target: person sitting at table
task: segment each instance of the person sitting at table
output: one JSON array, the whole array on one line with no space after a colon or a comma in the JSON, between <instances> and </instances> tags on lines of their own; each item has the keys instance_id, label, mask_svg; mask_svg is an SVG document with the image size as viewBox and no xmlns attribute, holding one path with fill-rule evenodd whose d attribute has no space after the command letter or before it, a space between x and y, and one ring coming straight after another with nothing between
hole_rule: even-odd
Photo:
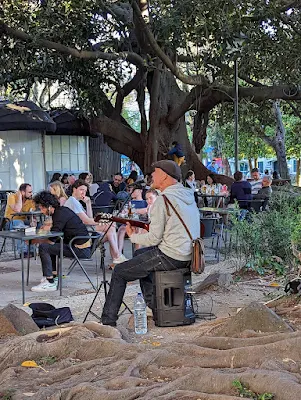
<instances>
[{"instance_id":1,"label":"person sitting at table","mask_svg":"<svg viewBox=\"0 0 301 400\"><path fill-rule=\"evenodd\" d=\"M142 195L142 187L137 185L137 187L133 187L133 190L131 194L131 200L129 206L128 204L129 210L133 211L133 207L135 209L134 213L139 215L140 214L147 214L148 209L147 211L148 204L146 200L143 200ZM126 227L125 225L121 225L118 230L117 234L118 242L118 248L120 252L121 253L122 253L124 245L124 240L126 232Z\"/></svg>"},{"instance_id":2,"label":"person sitting at table","mask_svg":"<svg viewBox=\"0 0 301 400\"><path fill-rule=\"evenodd\" d=\"M17 216L13 217L14 213L25 212L29 212L35 209L35 204L32 199L32 194L33 192L31 184L27 183L24 183L20 185L19 189L16 193L12 193L8 196L7 201L4 217L8 219L9 221L8 229L10 230L16 228L24 228L30 225L30 221L28 220L26 216ZM27 256L27 245L23 242L17 241L17 249L21 254L21 246L23 246L24 256ZM33 248L32 246L29 253L33 254Z\"/></svg>"},{"instance_id":3,"label":"person sitting at table","mask_svg":"<svg viewBox=\"0 0 301 400\"><path fill-rule=\"evenodd\" d=\"M136 182L136 181L138 177L138 172L136 170L132 170L130 174L126 180L126 185L130 185Z\"/></svg>"},{"instance_id":4,"label":"person sitting at table","mask_svg":"<svg viewBox=\"0 0 301 400\"><path fill-rule=\"evenodd\" d=\"M68 185L68 173L64 173L61 179L61 183L63 184L64 190Z\"/></svg>"},{"instance_id":5,"label":"person sitting at table","mask_svg":"<svg viewBox=\"0 0 301 400\"><path fill-rule=\"evenodd\" d=\"M185 187L193 190L194 192L194 196L197 206L198 204L198 196L196 191L196 187L195 176L194 171L190 170L189 170L186 175L184 180L183 185Z\"/></svg>"},{"instance_id":6,"label":"person sitting at table","mask_svg":"<svg viewBox=\"0 0 301 400\"><path fill-rule=\"evenodd\" d=\"M243 180L243 176L242 172L238 171L237 170L234 174L234 178L235 182L231 185L230 192L229 203L227 204L234 204L236 199L238 201L239 207L243 209L247 209L249 206L250 202L252 199L252 193L251 195L252 188L250 182Z\"/></svg>"},{"instance_id":7,"label":"person sitting at table","mask_svg":"<svg viewBox=\"0 0 301 400\"><path fill-rule=\"evenodd\" d=\"M252 195L253 195L257 194L260 189L261 189L262 185L262 181L260 178L260 173L258 169L259 168L253 168L251 171L251 176L252 180L250 181L252 189Z\"/></svg>"},{"instance_id":8,"label":"person sitting at table","mask_svg":"<svg viewBox=\"0 0 301 400\"><path fill-rule=\"evenodd\" d=\"M253 199L257 200L267 200L271 197L272 191L271 185L272 183L272 177L267 175L263 177L262 182L262 187L258 192L257 194L253 196Z\"/></svg>"},{"instance_id":9,"label":"person sitting at table","mask_svg":"<svg viewBox=\"0 0 301 400\"><path fill-rule=\"evenodd\" d=\"M76 178L74 174L72 174L68 176L68 185L69 186L65 187L65 191L68 197L70 197L72 194L72 186L76 180Z\"/></svg>"},{"instance_id":10,"label":"person sitting at table","mask_svg":"<svg viewBox=\"0 0 301 400\"><path fill-rule=\"evenodd\" d=\"M50 190L49 190L51 194L55 195L58 199L61 207L62 206L63 206L68 198L68 197L65 192L63 185L60 181L55 181L49 184Z\"/></svg>"},{"instance_id":11,"label":"person sitting at table","mask_svg":"<svg viewBox=\"0 0 301 400\"><path fill-rule=\"evenodd\" d=\"M89 234L87 228L78 216L70 209L65 207L61 207L57 197L47 191L43 191L34 196L34 202L44 215L51 216L52 220L51 232L64 232L64 239L63 254L67 257L74 257L68 245L69 241L76 236L88 236ZM34 240L33 243L39 243L39 251L42 267L43 277L40 284L31 288L31 291L38 292L57 291L56 264L56 257L60 255L60 250L61 244L56 242L56 238L47 238L49 239ZM83 239L78 239L74 241L74 251L79 258L90 258L91 254L91 240Z\"/></svg>"},{"instance_id":12,"label":"person sitting at table","mask_svg":"<svg viewBox=\"0 0 301 400\"><path fill-rule=\"evenodd\" d=\"M91 199L93 203L93 206L102 207L106 207L111 205L111 204L117 200L117 196L115 194L111 189L111 185L107 182L103 182L101 183L100 183L96 193L93 195Z\"/></svg>"},{"instance_id":13,"label":"person sitting at table","mask_svg":"<svg viewBox=\"0 0 301 400\"><path fill-rule=\"evenodd\" d=\"M210 207L214 206L214 203L212 195L216 194L215 193L216 187L216 182L215 175L211 173L206 177L206 182L205 186L206 190L205 194L207 194L207 196L202 200L204 200L204 204L206 207Z\"/></svg>"},{"instance_id":14,"label":"person sitting at table","mask_svg":"<svg viewBox=\"0 0 301 400\"><path fill-rule=\"evenodd\" d=\"M110 246L110 252L113 259L113 264L117 264L123 262L127 260L124 255L119 252L118 247L117 237L115 227L113 224L109 229L107 223L96 223L93 218L93 215L91 203L91 199L86 196L87 188L87 184L81 180L76 180L72 186L72 194L63 206L69 208L76 213L85 225L90 225L95 226L95 231L105 233L104 241L108 241ZM86 205L86 212L79 201L82 200Z\"/></svg>"},{"instance_id":15,"label":"person sitting at table","mask_svg":"<svg viewBox=\"0 0 301 400\"><path fill-rule=\"evenodd\" d=\"M117 195L119 192L124 191L125 191L126 187L126 185L124 181L123 176L121 172L116 172L118 173L114 174L113 180L108 183L112 186L111 187L112 191Z\"/></svg>"}]
</instances>

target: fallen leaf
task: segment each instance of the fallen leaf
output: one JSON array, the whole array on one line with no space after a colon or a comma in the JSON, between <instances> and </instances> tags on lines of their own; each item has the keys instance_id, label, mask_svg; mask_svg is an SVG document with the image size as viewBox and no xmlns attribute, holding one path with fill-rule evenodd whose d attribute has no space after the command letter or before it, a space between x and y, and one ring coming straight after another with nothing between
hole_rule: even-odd
<instances>
[{"instance_id":1,"label":"fallen leaf","mask_svg":"<svg viewBox=\"0 0 301 400\"><path fill-rule=\"evenodd\" d=\"M21 364L22 367L37 368L39 367L37 363L35 361L31 360L25 360L27 361L23 361Z\"/></svg>"},{"instance_id":2,"label":"fallen leaf","mask_svg":"<svg viewBox=\"0 0 301 400\"><path fill-rule=\"evenodd\" d=\"M152 345L156 347L161 346L161 343L159 342L152 342Z\"/></svg>"}]
</instances>

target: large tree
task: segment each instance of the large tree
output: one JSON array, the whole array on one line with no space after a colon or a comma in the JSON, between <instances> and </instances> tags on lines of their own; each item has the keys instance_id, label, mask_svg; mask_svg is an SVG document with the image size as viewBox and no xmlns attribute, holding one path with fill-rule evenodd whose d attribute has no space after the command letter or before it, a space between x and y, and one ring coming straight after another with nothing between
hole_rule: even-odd
<instances>
[{"instance_id":1,"label":"large tree","mask_svg":"<svg viewBox=\"0 0 301 400\"><path fill-rule=\"evenodd\" d=\"M104 134L110 148L127 155L145 169L154 161L163 157L172 140L180 141L185 150L188 167L193 168L198 178L203 178L208 172L199 160L198 154L205 143L207 127L211 110L217 105L224 102L233 102L235 91L233 84L233 61L238 58L241 82L246 82L239 89L239 98L259 102L268 99L301 100L300 84L301 30L299 1L281 1L235 0L227 2L223 0L198 1L194 0L173 1L169 0L131 0L122 2L111 0L47 0L17 1L3 0L0 10L0 66L1 84L24 90L28 89L34 81L52 80L68 85L79 105L89 117L93 131ZM140 115L140 131L135 131L122 116L123 101L132 91L136 91ZM189 142L186 129L185 114L190 110L195 110L193 129L193 145ZM108 95L113 90L116 94L114 102ZM255 86L253 82L260 82L262 86Z\"/></svg>"}]
</instances>

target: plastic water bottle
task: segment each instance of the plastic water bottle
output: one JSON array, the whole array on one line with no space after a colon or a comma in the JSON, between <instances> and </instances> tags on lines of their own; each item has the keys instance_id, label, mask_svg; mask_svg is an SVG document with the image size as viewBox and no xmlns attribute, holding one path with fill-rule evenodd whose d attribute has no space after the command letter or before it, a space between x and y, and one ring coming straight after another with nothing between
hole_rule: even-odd
<instances>
[{"instance_id":1,"label":"plastic water bottle","mask_svg":"<svg viewBox=\"0 0 301 400\"><path fill-rule=\"evenodd\" d=\"M135 333L138 334L146 334L147 332L147 323L146 306L142 293L138 293L135 299L134 306L134 317Z\"/></svg>"},{"instance_id":2,"label":"plastic water bottle","mask_svg":"<svg viewBox=\"0 0 301 400\"><path fill-rule=\"evenodd\" d=\"M192 301L192 297L191 293L192 289L190 280L186 280L186 282L184 286L184 313L185 317L190 319L195 320L195 316Z\"/></svg>"}]
</instances>

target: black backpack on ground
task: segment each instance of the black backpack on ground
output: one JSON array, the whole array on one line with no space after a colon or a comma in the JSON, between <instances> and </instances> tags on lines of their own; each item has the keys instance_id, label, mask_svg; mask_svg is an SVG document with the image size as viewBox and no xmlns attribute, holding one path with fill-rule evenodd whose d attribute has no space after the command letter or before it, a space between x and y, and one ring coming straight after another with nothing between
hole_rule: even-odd
<instances>
[{"instance_id":1,"label":"black backpack on ground","mask_svg":"<svg viewBox=\"0 0 301 400\"><path fill-rule=\"evenodd\" d=\"M71 322L73 318L71 311L69 307L64 307L56 309L55 307L50 304L46 303L32 303L28 306L33 310L32 318L39 328L53 326Z\"/></svg>"}]
</instances>

